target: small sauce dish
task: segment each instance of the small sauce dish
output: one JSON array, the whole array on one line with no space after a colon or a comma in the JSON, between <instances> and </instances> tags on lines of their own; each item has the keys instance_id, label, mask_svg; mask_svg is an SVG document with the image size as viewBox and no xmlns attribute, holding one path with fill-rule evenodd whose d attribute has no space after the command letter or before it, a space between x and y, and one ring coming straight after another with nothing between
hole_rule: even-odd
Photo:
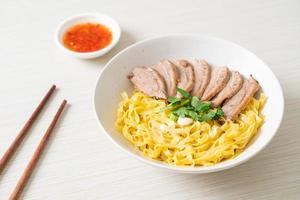
<instances>
[{"instance_id":1,"label":"small sauce dish","mask_svg":"<svg viewBox=\"0 0 300 200\"><path fill-rule=\"evenodd\" d=\"M64 52L82 59L90 59L94 58L99 57L109 52L118 42L120 38L121 34L121 29L119 25L115 20L110 17L106 15L94 13L85 13L87 14L82 14L71 17L65 20L58 26L55 37L56 42L58 45ZM66 45L66 38L67 34L68 33L73 35L68 38L70 40L70 37L78 41L82 40L81 41L81 45L85 45L83 40L89 35L75 35L77 33L84 34L84 30L77 30L81 28L75 26L81 26L86 28L92 26L84 26L87 25L98 25L102 27L106 27L111 33L112 37L110 42L104 47L97 50L81 52L70 49L70 45ZM94 29L88 34L92 34L93 40L97 40L97 37L100 41L102 39L93 33ZM73 29L77 31L75 34L68 32ZM73 44L71 40L69 43ZM91 45L90 43L86 45Z\"/></svg>"}]
</instances>

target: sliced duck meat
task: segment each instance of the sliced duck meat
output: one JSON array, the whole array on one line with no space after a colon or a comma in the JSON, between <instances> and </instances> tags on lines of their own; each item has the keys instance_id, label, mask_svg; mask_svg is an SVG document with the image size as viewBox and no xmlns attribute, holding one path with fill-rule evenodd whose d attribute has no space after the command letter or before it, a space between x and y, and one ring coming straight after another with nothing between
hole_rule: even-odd
<instances>
[{"instance_id":1,"label":"sliced duck meat","mask_svg":"<svg viewBox=\"0 0 300 200\"><path fill-rule=\"evenodd\" d=\"M167 94L166 87L164 80L157 71L151 68L145 67L136 67L128 77L133 84L136 89L143 92L149 96L161 99L165 99L167 98Z\"/></svg>"},{"instance_id":2,"label":"sliced duck meat","mask_svg":"<svg viewBox=\"0 0 300 200\"><path fill-rule=\"evenodd\" d=\"M256 80L251 76L250 79L246 80L244 80L242 87L234 96L225 102L222 108L227 119L234 120L238 117L238 115L247 105L251 99L260 88L260 86Z\"/></svg>"},{"instance_id":3,"label":"sliced duck meat","mask_svg":"<svg viewBox=\"0 0 300 200\"><path fill-rule=\"evenodd\" d=\"M214 107L217 107L222 104L225 100L230 98L236 94L241 88L243 84L243 76L237 71L232 71L230 77L230 78L224 89L220 92L212 99L212 103Z\"/></svg>"},{"instance_id":4,"label":"sliced duck meat","mask_svg":"<svg viewBox=\"0 0 300 200\"><path fill-rule=\"evenodd\" d=\"M195 60L195 61L193 64L194 71L195 77L195 82L192 92L193 97L194 96L198 96L196 97L201 98L204 92L206 87L208 86L211 76L211 66L204 60Z\"/></svg>"},{"instance_id":5,"label":"sliced duck meat","mask_svg":"<svg viewBox=\"0 0 300 200\"><path fill-rule=\"evenodd\" d=\"M201 98L202 101L207 101L211 99L212 98L224 88L228 81L230 77L230 72L228 68L226 67L215 67L212 71L210 81L204 92L202 97Z\"/></svg>"},{"instance_id":6,"label":"sliced duck meat","mask_svg":"<svg viewBox=\"0 0 300 200\"><path fill-rule=\"evenodd\" d=\"M178 76L176 67L173 63L168 60L162 60L156 65L152 67L164 78L166 85L167 92L167 96L175 96L177 92L176 93L176 88L178 80Z\"/></svg>"},{"instance_id":7,"label":"sliced duck meat","mask_svg":"<svg viewBox=\"0 0 300 200\"><path fill-rule=\"evenodd\" d=\"M178 75L178 82L177 87L178 87L188 92L189 92L193 89L195 80L193 67L192 64L185 60L177 60L173 62L175 65L177 69ZM178 92L177 95L179 97L181 96Z\"/></svg>"}]
</instances>

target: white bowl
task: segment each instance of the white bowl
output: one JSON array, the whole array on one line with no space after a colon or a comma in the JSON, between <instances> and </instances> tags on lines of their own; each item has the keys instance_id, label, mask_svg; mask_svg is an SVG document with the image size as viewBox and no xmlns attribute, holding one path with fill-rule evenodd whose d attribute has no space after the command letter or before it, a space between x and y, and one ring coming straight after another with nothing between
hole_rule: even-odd
<instances>
[{"instance_id":1,"label":"white bowl","mask_svg":"<svg viewBox=\"0 0 300 200\"><path fill-rule=\"evenodd\" d=\"M276 77L266 64L251 52L231 42L215 38L197 35L171 35L145 40L137 43L125 49L111 59L104 68L99 78L95 89L94 104L96 115L100 125L103 129L105 134L110 138L113 143L132 156L154 166L183 173L208 173L227 169L238 165L248 160L259 152L271 141L279 127L282 119L284 108L284 100L281 87ZM130 143L124 138L122 134L116 131L114 126L117 108L120 101L120 93L126 90L130 95L133 88L126 77L133 68L141 65L150 66L164 58L170 59L179 58L191 59L198 58L205 58L210 62L217 65L226 65L233 69L237 70L247 76L251 74L259 81L267 97L267 101L262 113L266 115L266 119L257 136L245 150L240 155L233 159L225 161L209 167L181 167L171 166L162 162L151 160L143 156L140 152L136 151Z\"/></svg>"},{"instance_id":2,"label":"white bowl","mask_svg":"<svg viewBox=\"0 0 300 200\"><path fill-rule=\"evenodd\" d=\"M98 57L103 55L110 51L118 42L120 38L121 34L121 30L119 25L115 20L110 17L106 15L93 13L85 13L87 14L82 14L74 16L71 17L65 20L58 26L55 37L56 37L56 41L58 45L61 49L67 53L83 59L89 59ZM109 28L112 32L112 37L113 35L112 41L109 45L102 49L96 51L90 52L76 52L69 49L64 46L63 41L63 36L66 31L71 27L77 24L83 23L87 23L88 22L95 23L99 23L104 25Z\"/></svg>"}]
</instances>

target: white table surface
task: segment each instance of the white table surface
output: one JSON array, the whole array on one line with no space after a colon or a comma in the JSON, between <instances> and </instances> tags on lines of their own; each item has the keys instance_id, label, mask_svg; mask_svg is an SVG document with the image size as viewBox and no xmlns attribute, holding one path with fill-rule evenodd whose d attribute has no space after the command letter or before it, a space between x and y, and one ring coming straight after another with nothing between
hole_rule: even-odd
<instances>
[{"instance_id":1,"label":"white table surface","mask_svg":"<svg viewBox=\"0 0 300 200\"><path fill-rule=\"evenodd\" d=\"M300 199L300 44L300 0L273 0L199 1L179 0L153 1L128 0L124 1L110 0L62 0L56 1L20 0L18 1L1 1L0 10L0 155L2 155L51 84L56 83L59 89L37 121L0 178L0 200L6 200L15 185L62 99L68 99L70 104L52 138L25 190L22 197L29 200L59 200L140 199L224 199ZM109 59L122 49L139 40L170 33L200 33L223 38L237 43L254 52L270 66L281 82L284 92L286 102L285 114L282 125L273 141L259 155L242 165L226 171L203 175L195 175L177 174L160 170L146 165L122 152L112 144L100 130L94 116L92 101L94 86L102 68ZM58 49L53 40L55 29L60 22L68 16L90 11L103 12L115 18L122 25L123 33L120 42L107 56L93 60L80 60L66 55Z\"/></svg>"}]
</instances>

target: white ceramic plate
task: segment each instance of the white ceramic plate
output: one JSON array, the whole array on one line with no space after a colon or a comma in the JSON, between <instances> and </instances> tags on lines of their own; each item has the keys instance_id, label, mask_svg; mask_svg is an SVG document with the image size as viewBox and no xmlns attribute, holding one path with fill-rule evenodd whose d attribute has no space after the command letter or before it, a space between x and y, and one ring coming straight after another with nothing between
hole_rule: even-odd
<instances>
[{"instance_id":1,"label":"white ceramic plate","mask_svg":"<svg viewBox=\"0 0 300 200\"><path fill-rule=\"evenodd\" d=\"M218 171L230 168L238 165L248 160L262 150L272 139L279 127L283 115L284 107L284 101L281 87L275 76L265 63L252 53L245 49L231 42L220 39L198 35L171 35L145 40L137 43L125 49L115 56L108 62L100 76L95 89L94 103L96 115L103 132L110 138L113 143L132 156L152 165L162 168L184 173L206 173ZM186 59L203 58L216 65L227 65L232 69L237 70L247 77L251 74L258 80L264 91L267 97L267 101L263 110L266 120L258 134L244 152L232 160L225 161L209 167L180 167L172 166L146 158L139 152L135 150L131 144L123 137L123 135L115 130L116 110L121 99L120 93L126 90L130 95L133 89L132 86L126 77L135 66L143 65L148 66L152 65L165 58L168 59L182 58Z\"/></svg>"}]
</instances>

